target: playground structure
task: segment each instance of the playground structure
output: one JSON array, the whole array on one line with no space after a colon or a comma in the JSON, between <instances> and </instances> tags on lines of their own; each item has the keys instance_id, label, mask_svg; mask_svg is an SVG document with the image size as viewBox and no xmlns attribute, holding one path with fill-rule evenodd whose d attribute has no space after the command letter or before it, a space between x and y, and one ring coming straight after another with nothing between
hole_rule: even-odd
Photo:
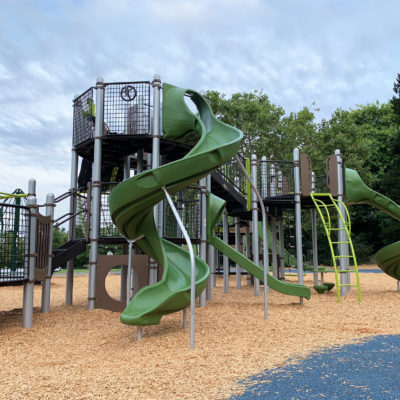
<instances>
[{"instance_id":1,"label":"playground structure","mask_svg":"<svg viewBox=\"0 0 400 400\"><path fill-rule=\"evenodd\" d=\"M138 326L137 337L141 337L141 325L158 324L163 315L183 310L185 327L187 306L191 305L191 347L194 347L194 299L198 297L201 308L211 298L221 254L225 293L229 290L230 258L236 265L237 288L241 285L242 267L247 273L247 284L254 283L254 295L260 296L260 282L264 283L265 315L267 319L268 288L302 299L310 297L310 289L304 285L303 270L313 270L315 289L322 291L330 290L333 286L323 281L325 269L318 265L316 236L317 214L322 218L332 253L338 300L351 288L350 275L353 271L357 277L357 289L361 300L357 266L351 241L351 230L345 203L348 199L344 189L348 177L339 151L329 157L325 184L313 176L310 158L295 148L293 160L285 161L252 158L245 160L238 154L242 135L240 131L220 122L214 117L206 100L196 92L161 83L156 75L153 81L114 83L105 83L99 78L96 85L74 98L73 141L70 191L56 199L50 194L47 199L45 216L41 216L36 205L34 182L30 182L27 206L11 205L26 219L18 218L16 210L9 219L15 228L7 228L23 245L12 240L1 254L1 272L7 271L4 260L18 247L24 272L18 278L10 274L3 283L24 282L24 303L23 326L32 326L32 302L34 281L43 281L42 312L49 311L51 274L57 266L67 264L66 304L73 304L74 258L90 245L89 262L88 308L103 308L122 312L121 322ZM302 225L302 209L309 209L312 222L313 250L313 266L303 264ZM108 272L115 266L121 266L121 287L119 299L113 299L106 293L105 280ZM285 215L287 211L294 213L295 258L285 251ZM69 226L69 241L59 249L51 250L53 227L67 222ZM70 212L54 221L54 204L66 200L70 203ZM99 253L100 245L120 245L122 255L103 255ZM298 284L285 282L285 268L295 264ZM359 198L352 191L349 198L352 203L373 201L371 197ZM398 279L397 264L383 269L396 272L390 275ZM195 103L199 115L191 112L186 101ZM332 223L331 210L336 214L337 223ZM233 233L229 226L229 219L233 219ZM197 248L198 257L194 255L192 244ZM17 219L21 227L15 235Z\"/></svg>"}]
</instances>

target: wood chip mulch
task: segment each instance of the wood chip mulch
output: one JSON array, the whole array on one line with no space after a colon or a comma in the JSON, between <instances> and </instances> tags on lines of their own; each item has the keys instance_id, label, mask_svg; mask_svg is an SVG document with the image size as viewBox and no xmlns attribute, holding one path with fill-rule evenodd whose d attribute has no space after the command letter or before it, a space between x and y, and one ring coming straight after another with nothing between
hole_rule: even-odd
<instances>
[{"instance_id":1,"label":"wood chip mulch","mask_svg":"<svg viewBox=\"0 0 400 400\"><path fill-rule=\"evenodd\" d=\"M312 299L299 306L297 298L282 295L271 290L269 298L269 320L263 318L263 297L253 297L253 287L247 287L243 278L243 289L235 289L235 277L231 278L230 294L224 295L222 278L217 279L218 284L207 307L196 310L196 350L189 350L189 331L182 331L182 312L163 317L160 325L143 327L144 338L137 343L135 326L127 328L119 322L119 314L103 310L86 311L87 276L75 277L74 306L64 307L65 277L56 277L52 279L51 313L40 314L40 286L35 287L35 304L34 325L33 329L22 329L21 324L22 287L0 287L0 399L163 399L223 399L244 389L237 382L270 367L282 365L290 359L301 358L318 349L344 344L366 336L381 334L398 334L400 330L400 294L396 290L396 281L384 274L360 273L363 301L359 304L354 289L341 303L337 303L335 290L327 294L319 295L312 289ZM109 292L117 296L120 282L119 276L111 275L106 279ZM305 283L312 287L312 274L305 274ZM334 282L333 274L326 274L326 281Z\"/></svg>"}]
</instances>

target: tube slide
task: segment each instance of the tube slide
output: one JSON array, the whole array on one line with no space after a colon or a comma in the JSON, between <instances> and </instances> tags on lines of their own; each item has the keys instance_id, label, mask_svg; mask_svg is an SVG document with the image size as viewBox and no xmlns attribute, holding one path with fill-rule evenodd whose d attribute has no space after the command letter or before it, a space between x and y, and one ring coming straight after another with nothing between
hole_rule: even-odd
<instances>
[{"instance_id":1,"label":"tube slide","mask_svg":"<svg viewBox=\"0 0 400 400\"><path fill-rule=\"evenodd\" d=\"M357 171L347 168L345 170L345 177L346 191L345 200L348 205L357 204L368 204L380 210L400 222L400 206L391 200L368 187L362 180ZM375 255L378 266L386 273L395 279L400 280L400 240L379 250Z\"/></svg>"},{"instance_id":2,"label":"tube slide","mask_svg":"<svg viewBox=\"0 0 400 400\"><path fill-rule=\"evenodd\" d=\"M240 131L216 119L207 101L197 92L163 84L163 138L175 140L197 141L193 148L181 159L142 173L123 182L114 188L109 197L109 206L113 221L127 239L143 238L135 242L137 246L163 267L163 275L160 281L155 284L142 288L135 296L120 317L122 324L143 325L158 324L162 316L186 308L190 303L190 257L187 251L159 237L153 217L153 206L164 198L162 187L173 193L199 180L218 168L233 157L238 152L243 135ZM209 276L209 268L205 262L196 256L196 297L200 294L205 287ZM189 95L199 110L199 116L192 113L185 102L185 95Z\"/></svg>"},{"instance_id":3,"label":"tube slide","mask_svg":"<svg viewBox=\"0 0 400 400\"><path fill-rule=\"evenodd\" d=\"M213 229L220 218L224 207L225 207L225 201L210 193L208 194L207 201L207 241L221 252L227 256L233 261L260 280L262 282L264 282L264 276L263 269L244 256L229 245L214 235ZM269 287L283 294L306 298L310 300L310 289L307 287L302 285L289 283L284 281L281 281L268 274L267 277L267 282Z\"/></svg>"}]
</instances>

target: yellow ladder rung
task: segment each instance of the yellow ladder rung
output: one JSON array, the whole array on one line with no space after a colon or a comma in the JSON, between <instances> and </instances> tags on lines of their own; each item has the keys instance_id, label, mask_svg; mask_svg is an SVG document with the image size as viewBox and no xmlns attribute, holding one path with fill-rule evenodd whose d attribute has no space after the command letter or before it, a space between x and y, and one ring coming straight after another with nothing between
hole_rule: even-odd
<instances>
[{"instance_id":1,"label":"yellow ladder rung","mask_svg":"<svg viewBox=\"0 0 400 400\"><path fill-rule=\"evenodd\" d=\"M339 274L340 273L355 272L357 270L353 269L355 270L338 270Z\"/></svg>"},{"instance_id":2,"label":"yellow ladder rung","mask_svg":"<svg viewBox=\"0 0 400 400\"><path fill-rule=\"evenodd\" d=\"M358 287L358 285L356 284L340 284L339 287L345 287L343 286L350 287Z\"/></svg>"},{"instance_id":3,"label":"yellow ladder rung","mask_svg":"<svg viewBox=\"0 0 400 400\"><path fill-rule=\"evenodd\" d=\"M339 256L341 255L336 255L335 258L353 258L353 256L351 255L347 255Z\"/></svg>"},{"instance_id":4,"label":"yellow ladder rung","mask_svg":"<svg viewBox=\"0 0 400 400\"><path fill-rule=\"evenodd\" d=\"M350 242L346 241L336 241L338 242L335 241L330 242L333 244L350 244Z\"/></svg>"}]
</instances>

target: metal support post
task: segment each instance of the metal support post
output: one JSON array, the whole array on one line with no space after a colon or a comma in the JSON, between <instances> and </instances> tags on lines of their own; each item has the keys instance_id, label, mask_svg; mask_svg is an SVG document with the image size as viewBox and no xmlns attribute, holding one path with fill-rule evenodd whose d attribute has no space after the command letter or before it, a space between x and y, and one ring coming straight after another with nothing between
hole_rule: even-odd
<instances>
[{"instance_id":1,"label":"metal support post","mask_svg":"<svg viewBox=\"0 0 400 400\"><path fill-rule=\"evenodd\" d=\"M314 270L313 275L314 285L318 285L318 253L317 232L317 228L316 209L314 208L312 209L311 210L311 216L312 238L312 246L313 262L313 266ZM311 193L315 193L315 174L316 173L312 172L311 191Z\"/></svg>"},{"instance_id":2,"label":"metal support post","mask_svg":"<svg viewBox=\"0 0 400 400\"><path fill-rule=\"evenodd\" d=\"M273 276L278 279L278 264L277 249L277 245L276 234L277 236L276 227L276 207L275 209L275 216L271 218L271 235L272 241L271 239L272 257L272 262Z\"/></svg>"},{"instance_id":3,"label":"metal support post","mask_svg":"<svg viewBox=\"0 0 400 400\"><path fill-rule=\"evenodd\" d=\"M132 240L128 240L128 259L127 274L127 278L125 284L126 296L125 300L126 302L126 306L128 306L131 300L131 292L132 284L131 286L132 278L132 266L133 246L133 242ZM127 329L130 325L126 325Z\"/></svg>"},{"instance_id":4,"label":"metal support post","mask_svg":"<svg viewBox=\"0 0 400 400\"><path fill-rule=\"evenodd\" d=\"M285 252L284 245L284 231L283 220L279 219L278 223L279 235L279 245L280 243L279 252L279 278L283 280L285 279L285 259L284 250Z\"/></svg>"},{"instance_id":5,"label":"metal support post","mask_svg":"<svg viewBox=\"0 0 400 400\"><path fill-rule=\"evenodd\" d=\"M200 190L201 191L200 195L201 217L201 228L200 251L200 257L203 261L207 262L207 203L206 205L207 192L206 187L207 183L206 178L202 178L199 182ZM206 289L199 295L199 307L206 307Z\"/></svg>"},{"instance_id":6,"label":"metal support post","mask_svg":"<svg viewBox=\"0 0 400 400\"><path fill-rule=\"evenodd\" d=\"M103 78L99 77L96 84L96 114L95 121L94 144L94 159L92 171L92 192L91 213L90 236L89 269L88 302L88 309L90 310L95 308L96 293L96 276L97 268L98 242L100 226L100 213L101 191L101 173L102 151L102 139L104 119L104 82Z\"/></svg>"},{"instance_id":7,"label":"metal support post","mask_svg":"<svg viewBox=\"0 0 400 400\"><path fill-rule=\"evenodd\" d=\"M206 299L210 301L212 294L212 288L216 286L214 285L215 279L215 251L212 245L208 243L206 243L207 258L207 262L209 266L211 276L207 283L206 292ZM206 178L206 188L207 192L211 192L211 175L209 174Z\"/></svg>"},{"instance_id":8,"label":"metal support post","mask_svg":"<svg viewBox=\"0 0 400 400\"><path fill-rule=\"evenodd\" d=\"M347 215L344 207L342 203L340 203L344 201L343 162L340 152L338 149L334 151L337 158L338 193L337 199L339 202L339 209L344 219L345 223L347 223ZM339 248L340 262L340 270L349 270L349 248L348 244L344 243L339 243ZM349 240L345 231L344 230L344 225L340 217L338 220L338 242L348 242ZM350 273L349 272L345 273L340 273L340 284L345 285L350 284ZM341 296L346 296L352 287L349 286L343 286L340 288Z\"/></svg>"},{"instance_id":9,"label":"metal support post","mask_svg":"<svg viewBox=\"0 0 400 400\"><path fill-rule=\"evenodd\" d=\"M128 267L126 266L121 266L120 287L120 301L126 301L127 297L127 287L128 271ZM124 180L129 179L130 177L130 156L125 156L124 159ZM126 252L126 247L125 250Z\"/></svg>"},{"instance_id":10,"label":"metal support post","mask_svg":"<svg viewBox=\"0 0 400 400\"><path fill-rule=\"evenodd\" d=\"M252 221L252 238L253 258L253 262L257 265L259 265L259 250L258 227L258 210L256 192L252 187L251 194L251 199ZM254 184L257 185L257 159L255 155L251 155L251 178ZM260 282L258 278L254 277L254 294L257 298L260 294ZM267 252L268 250L263 249Z\"/></svg>"},{"instance_id":11,"label":"metal support post","mask_svg":"<svg viewBox=\"0 0 400 400\"><path fill-rule=\"evenodd\" d=\"M36 181L30 178L28 186L28 193L27 204L29 208L30 219L29 246L29 259L27 280L24 284L23 293L23 303L22 326L25 328L32 328L33 324L33 310L34 288L34 278L36 262L36 254L37 224L36 182Z\"/></svg>"},{"instance_id":12,"label":"metal support post","mask_svg":"<svg viewBox=\"0 0 400 400\"><path fill-rule=\"evenodd\" d=\"M251 245L250 228L248 224L245 228L246 241L245 248L246 248L245 252L245 256L250 259L251 255ZM251 286L251 275L252 274L248 273L246 275L246 284L248 287Z\"/></svg>"},{"instance_id":13,"label":"metal support post","mask_svg":"<svg viewBox=\"0 0 400 400\"><path fill-rule=\"evenodd\" d=\"M228 293L229 291L229 259L224 253L223 258L223 267L224 289L224 293ZM225 210L224 209L223 216L223 241L229 244L229 227L228 216Z\"/></svg>"},{"instance_id":14,"label":"metal support post","mask_svg":"<svg viewBox=\"0 0 400 400\"><path fill-rule=\"evenodd\" d=\"M159 167L160 155L160 139L161 135L160 122L160 116L161 112L160 101L161 79L159 75L155 74L152 82L153 90L153 108L152 141L152 154L151 161L152 169L155 169ZM158 279L158 265L153 261L150 265L149 283L152 284L156 283ZM160 204L156 204L153 209L154 215L155 224L160 234L162 235L162 232L160 230Z\"/></svg>"},{"instance_id":15,"label":"metal support post","mask_svg":"<svg viewBox=\"0 0 400 400\"><path fill-rule=\"evenodd\" d=\"M234 217L235 237L235 243L236 251L240 252L240 221L238 217ZM241 268L239 264L236 264L236 288L240 289L241 287Z\"/></svg>"},{"instance_id":16,"label":"metal support post","mask_svg":"<svg viewBox=\"0 0 400 400\"><path fill-rule=\"evenodd\" d=\"M72 305L73 301L73 292L74 270L74 259L67 262L67 272L66 283L65 304L67 305ZM78 155L75 148L72 148L71 159L71 166L70 189L71 194L77 188L78 162ZM75 218L71 218L69 221L68 232L68 240L70 241L75 238ZM70 200L69 211L71 215L75 214L76 210L77 202L77 195L70 195ZM87 210L87 218L89 218L90 210Z\"/></svg>"},{"instance_id":17,"label":"metal support post","mask_svg":"<svg viewBox=\"0 0 400 400\"><path fill-rule=\"evenodd\" d=\"M49 231L49 242L48 247L49 251L48 258L48 264L47 275L42 284L42 293L41 312L46 313L50 311L50 295L51 283L52 269L52 265L53 241L53 233L54 211L55 204L54 201L54 193L49 193L46 197L46 204L45 215L50 216L51 220Z\"/></svg>"},{"instance_id":18,"label":"metal support post","mask_svg":"<svg viewBox=\"0 0 400 400\"><path fill-rule=\"evenodd\" d=\"M270 166L270 196L272 197L276 196L276 175L275 166L276 165L272 164Z\"/></svg>"},{"instance_id":19,"label":"metal support post","mask_svg":"<svg viewBox=\"0 0 400 400\"><path fill-rule=\"evenodd\" d=\"M302 238L301 206L300 175L300 152L298 148L293 149L294 173L294 186L295 208L295 217L296 239L296 250L297 264L298 282L300 285L304 285L303 268ZM300 304L303 304L303 299L304 298L300 297Z\"/></svg>"}]
</instances>

